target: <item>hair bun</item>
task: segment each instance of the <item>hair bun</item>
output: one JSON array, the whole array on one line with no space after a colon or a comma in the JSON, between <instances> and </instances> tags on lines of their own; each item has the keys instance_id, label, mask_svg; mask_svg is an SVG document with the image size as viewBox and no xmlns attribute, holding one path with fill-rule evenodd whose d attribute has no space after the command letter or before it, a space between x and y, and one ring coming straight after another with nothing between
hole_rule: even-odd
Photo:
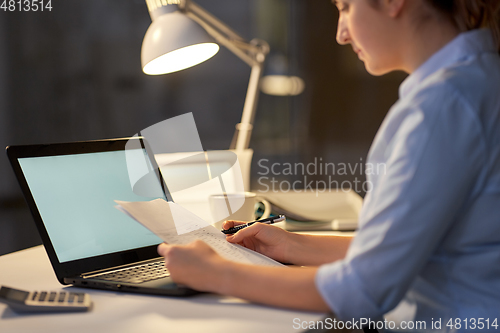
<instances>
[{"instance_id":1,"label":"hair bun","mask_svg":"<svg viewBox=\"0 0 500 333\"><path fill-rule=\"evenodd\" d=\"M458 28L462 31L467 31L482 28L489 28L492 32L496 42L500 53L500 0L427 0L430 4L440 11L452 17Z\"/></svg>"}]
</instances>

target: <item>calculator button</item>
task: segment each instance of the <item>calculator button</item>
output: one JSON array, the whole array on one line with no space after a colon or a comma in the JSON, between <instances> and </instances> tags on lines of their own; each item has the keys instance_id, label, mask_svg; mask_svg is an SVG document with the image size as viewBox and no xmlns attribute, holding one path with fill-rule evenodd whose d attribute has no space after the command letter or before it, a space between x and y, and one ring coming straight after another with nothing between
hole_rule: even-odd
<instances>
[{"instance_id":1,"label":"calculator button","mask_svg":"<svg viewBox=\"0 0 500 333\"><path fill-rule=\"evenodd\" d=\"M45 301L46 295L47 297L47 292L41 292L39 300L41 302Z\"/></svg>"},{"instance_id":2,"label":"calculator button","mask_svg":"<svg viewBox=\"0 0 500 333\"><path fill-rule=\"evenodd\" d=\"M38 293L39 292L35 291L32 296L32 300L35 300L38 294Z\"/></svg>"},{"instance_id":3,"label":"calculator button","mask_svg":"<svg viewBox=\"0 0 500 333\"><path fill-rule=\"evenodd\" d=\"M64 301L66 294L65 292L61 292L59 295L58 302L60 303L64 302Z\"/></svg>"},{"instance_id":4,"label":"calculator button","mask_svg":"<svg viewBox=\"0 0 500 333\"><path fill-rule=\"evenodd\" d=\"M48 302L54 302L54 301L56 297L56 292L51 292L49 296Z\"/></svg>"},{"instance_id":5,"label":"calculator button","mask_svg":"<svg viewBox=\"0 0 500 333\"><path fill-rule=\"evenodd\" d=\"M68 303L73 303L74 301L74 297L75 299L76 294L72 293L70 293L68 299Z\"/></svg>"},{"instance_id":6,"label":"calculator button","mask_svg":"<svg viewBox=\"0 0 500 333\"><path fill-rule=\"evenodd\" d=\"M84 294L78 294L78 303L83 303L84 301Z\"/></svg>"}]
</instances>

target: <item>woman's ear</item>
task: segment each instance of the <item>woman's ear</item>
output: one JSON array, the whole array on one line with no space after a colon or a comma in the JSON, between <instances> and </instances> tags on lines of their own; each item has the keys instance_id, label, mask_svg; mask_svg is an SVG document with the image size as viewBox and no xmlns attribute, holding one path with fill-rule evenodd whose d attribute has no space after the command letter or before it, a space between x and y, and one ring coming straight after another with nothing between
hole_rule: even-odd
<instances>
[{"instance_id":1,"label":"woman's ear","mask_svg":"<svg viewBox=\"0 0 500 333\"><path fill-rule=\"evenodd\" d=\"M383 0L384 8L387 14L392 18L396 18L396 17L400 16L402 10L408 0ZM423 0L419 0L417 1L421 1Z\"/></svg>"}]
</instances>

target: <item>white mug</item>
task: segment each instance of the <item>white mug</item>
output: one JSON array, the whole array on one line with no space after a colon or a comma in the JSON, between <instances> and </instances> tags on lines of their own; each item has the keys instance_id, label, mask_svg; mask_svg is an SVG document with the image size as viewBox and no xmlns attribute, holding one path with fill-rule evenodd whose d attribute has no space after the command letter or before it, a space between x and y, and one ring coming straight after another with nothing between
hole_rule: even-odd
<instances>
[{"instance_id":1,"label":"white mug","mask_svg":"<svg viewBox=\"0 0 500 333\"><path fill-rule=\"evenodd\" d=\"M249 221L255 220L255 205L260 202L265 206L263 215L260 217L263 219L269 217L271 213L271 204L266 200L257 196L255 193L249 192L244 192L242 193L228 193L214 194L209 196L209 202L213 220L214 221L213 225L218 228L221 228L224 221L228 220Z\"/></svg>"}]
</instances>

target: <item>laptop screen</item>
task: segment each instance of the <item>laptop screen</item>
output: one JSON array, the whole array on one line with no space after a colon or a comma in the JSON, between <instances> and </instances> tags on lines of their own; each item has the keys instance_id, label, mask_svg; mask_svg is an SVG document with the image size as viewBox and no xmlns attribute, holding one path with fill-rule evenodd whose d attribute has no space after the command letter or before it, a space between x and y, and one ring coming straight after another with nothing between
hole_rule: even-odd
<instances>
[{"instance_id":1,"label":"laptop screen","mask_svg":"<svg viewBox=\"0 0 500 333\"><path fill-rule=\"evenodd\" d=\"M60 263L158 244L163 241L134 220L115 208L114 200L133 201L146 201L158 198L166 199L164 195L155 197L145 197L137 195L132 190L125 150L53 156L19 158L19 162L35 202L49 235L58 259ZM137 149L135 156L144 154L144 161L152 168L146 149ZM160 182L151 183L153 193L162 194Z\"/></svg>"}]
</instances>

